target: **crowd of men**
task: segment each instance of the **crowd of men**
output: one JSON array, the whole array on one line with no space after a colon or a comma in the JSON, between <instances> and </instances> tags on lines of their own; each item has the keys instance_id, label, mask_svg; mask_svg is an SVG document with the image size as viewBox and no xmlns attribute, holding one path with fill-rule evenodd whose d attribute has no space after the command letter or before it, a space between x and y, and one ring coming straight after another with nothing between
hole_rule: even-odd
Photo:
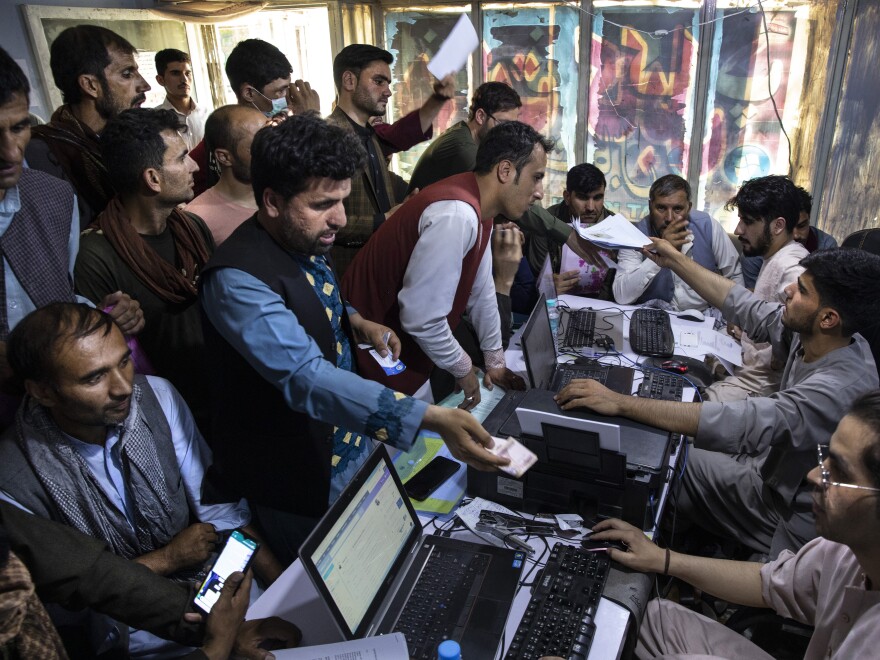
<instances>
[{"instance_id":1,"label":"crowd of men","mask_svg":"<svg viewBox=\"0 0 880 660\"><path fill-rule=\"evenodd\" d=\"M535 280L549 260L557 291L675 310L714 308L743 346L743 367L708 387L701 403L657 401L616 394L592 380L575 381L557 394L559 406L627 417L694 438L674 506L677 519L758 552L768 563L726 563L663 550L620 520L599 523L596 537L626 542L611 558L634 568L676 576L732 602L768 608L814 626L813 656L854 657L868 652L877 630L880 514L880 387L872 344L880 312L880 257L862 249L837 249L831 237L809 226L810 195L786 177L770 175L745 182L728 204L740 214L735 233L743 257L718 221L693 207L688 181L670 173L650 187L642 250L599 251L575 230L607 218L605 175L589 162L570 169L560 204L543 209L545 170L554 142L518 120L522 101L509 85L491 81L476 88L467 117L431 142L406 183L389 168L388 157L433 137L433 120L454 95L454 78L438 79L423 106L391 125L381 123L390 96L392 53L368 44L347 45L334 59L335 111L322 120L317 96L274 45L253 38L236 44L224 67L237 102L212 111L192 98L191 59L179 49L156 54L157 83L168 93L162 106L142 109L149 83L138 72L134 45L103 27L82 25L63 30L51 45L51 70L64 101L45 126L30 127L30 84L10 54L0 50L0 253L3 259L0 315L0 605L16 602L24 614L0 626L4 657L64 657L63 645L35 596L71 609L51 612L70 653L165 657L265 657L267 645L292 646L301 638L293 623L271 618L240 625L247 603L294 561L298 548L378 442L409 450L421 428L439 433L455 457L480 470L495 470L506 461L491 454L492 439L469 411L480 402L480 385L522 389L525 383L504 362L512 310L528 312L537 298ZM638 657L680 653L760 658L747 642L673 604L657 600L642 625ZM186 611L190 599L185 587L216 548L222 531L240 527L264 544L251 573L231 578L207 624ZM362 345L407 365L403 373L389 375ZM436 406L455 386L465 393L459 409ZM565 250L582 257L587 270L562 271Z\"/></svg>"}]
</instances>

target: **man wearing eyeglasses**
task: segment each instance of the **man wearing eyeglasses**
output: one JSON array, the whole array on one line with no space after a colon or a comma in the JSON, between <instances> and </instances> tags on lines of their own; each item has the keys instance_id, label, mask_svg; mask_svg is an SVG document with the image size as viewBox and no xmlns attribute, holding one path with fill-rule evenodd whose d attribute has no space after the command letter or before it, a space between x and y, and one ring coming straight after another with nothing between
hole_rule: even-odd
<instances>
[{"instance_id":1,"label":"man wearing eyeglasses","mask_svg":"<svg viewBox=\"0 0 880 660\"><path fill-rule=\"evenodd\" d=\"M804 478L815 463L815 446L829 437L851 403L861 394L878 387L877 370L868 341L858 332L872 330L880 316L880 257L857 249L821 251L807 256L800 263L806 271L785 289L786 304L762 301L748 290L700 266L666 240L652 238L653 246L643 251L645 257L674 273L757 342L770 342L774 357L785 364L778 392L766 397L750 397L741 401L689 403L651 400L617 395L595 381L577 380L559 392L557 399L564 409L585 406L603 414L619 415L693 437L696 449L690 450L675 508L679 515L718 535L735 539L756 551L775 557L783 549L796 550L815 536L810 489Z\"/></svg>"},{"instance_id":2,"label":"man wearing eyeglasses","mask_svg":"<svg viewBox=\"0 0 880 660\"><path fill-rule=\"evenodd\" d=\"M819 463L807 476L813 487L812 506L819 537L809 542L795 554L786 550L775 560L766 564L695 557L662 549L651 543L641 531L620 520L605 520L594 527L593 540L623 542L628 550L609 549L610 558L630 568L677 577L730 603L772 609L779 615L815 627L804 658L876 658L880 637L880 559L877 540L880 536L880 391L874 390L857 399L832 435L829 446L819 446ZM770 660L772 656L727 627L669 601L658 599L649 602L640 630L635 656L641 659L680 654L759 660Z\"/></svg>"}]
</instances>

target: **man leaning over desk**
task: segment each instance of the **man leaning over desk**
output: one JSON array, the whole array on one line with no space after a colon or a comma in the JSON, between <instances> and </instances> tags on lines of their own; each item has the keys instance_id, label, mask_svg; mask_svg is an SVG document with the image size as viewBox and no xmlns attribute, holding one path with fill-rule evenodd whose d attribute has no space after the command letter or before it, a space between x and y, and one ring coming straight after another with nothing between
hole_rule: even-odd
<instances>
[{"instance_id":1,"label":"man leaning over desk","mask_svg":"<svg viewBox=\"0 0 880 660\"><path fill-rule=\"evenodd\" d=\"M828 438L854 398L878 385L878 375L869 344L857 331L875 324L880 310L880 257L861 250L838 250L813 253L800 262L806 271L786 289L787 303L763 302L743 287L698 265L666 240L652 238L653 248L643 250L644 256L663 268L667 268L755 340L771 343L775 358L786 363L778 392L766 397L751 397L743 401L690 403L652 400L620 395L591 380L576 380L559 392L556 398L564 409L586 407L607 415L619 415L693 437L696 449L690 451L676 510L705 529L736 539L755 550L774 557L783 549L796 550L815 536L809 489L804 480L814 461L816 445Z\"/></svg>"},{"instance_id":2,"label":"man leaning over desk","mask_svg":"<svg viewBox=\"0 0 880 660\"><path fill-rule=\"evenodd\" d=\"M329 255L338 231L347 224L343 203L351 188L351 178L367 158L356 136L309 113L260 129L252 144L251 174L258 208L218 249L204 271L200 294L208 323L204 324L206 341L212 352L214 485L247 497L266 530L269 544L283 562L292 562L298 547L369 454L373 438L408 450L420 427L439 432L455 456L478 468L491 469L506 462L486 451L492 439L471 415L461 410L428 405L356 375L353 355L359 342L368 343L381 353L399 353L400 342L386 327L367 321L343 301Z\"/></svg>"}]
</instances>

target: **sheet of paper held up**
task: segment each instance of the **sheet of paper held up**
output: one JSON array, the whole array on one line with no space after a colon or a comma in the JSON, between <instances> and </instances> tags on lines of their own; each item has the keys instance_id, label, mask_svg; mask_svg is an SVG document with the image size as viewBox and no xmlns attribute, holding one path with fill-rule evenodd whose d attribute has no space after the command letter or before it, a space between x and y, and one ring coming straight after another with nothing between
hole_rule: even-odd
<instances>
[{"instance_id":1,"label":"sheet of paper held up","mask_svg":"<svg viewBox=\"0 0 880 660\"><path fill-rule=\"evenodd\" d=\"M439 80L447 75L456 73L464 67L470 55L479 45L479 40L475 28L466 14L462 14L450 33L440 47L427 66L429 72Z\"/></svg>"},{"instance_id":2,"label":"sheet of paper held up","mask_svg":"<svg viewBox=\"0 0 880 660\"><path fill-rule=\"evenodd\" d=\"M575 227L581 237L599 246L614 249L622 248L639 249L651 243L649 239L626 218L618 213L588 228Z\"/></svg>"},{"instance_id":3,"label":"sheet of paper held up","mask_svg":"<svg viewBox=\"0 0 880 660\"><path fill-rule=\"evenodd\" d=\"M391 634L318 646L280 650L272 651L277 660L409 660L409 654L405 636L401 633Z\"/></svg>"}]
</instances>

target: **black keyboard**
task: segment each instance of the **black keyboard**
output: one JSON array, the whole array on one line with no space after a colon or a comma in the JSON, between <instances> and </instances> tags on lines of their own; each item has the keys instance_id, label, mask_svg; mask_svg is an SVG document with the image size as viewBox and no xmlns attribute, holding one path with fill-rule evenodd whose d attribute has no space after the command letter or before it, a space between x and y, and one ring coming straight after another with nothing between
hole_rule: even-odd
<instances>
[{"instance_id":1,"label":"black keyboard","mask_svg":"<svg viewBox=\"0 0 880 660\"><path fill-rule=\"evenodd\" d=\"M672 355L674 351L674 337L669 316L665 311L652 308L639 308L633 311L630 321L629 339L632 350L638 354L662 357L667 357Z\"/></svg>"},{"instance_id":2,"label":"black keyboard","mask_svg":"<svg viewBox=\"0 0 880 660\"><path fill-rule=\"evenodd\" d=\"M506 660L531 660L545 656L557 656L579 660L586 659L596 630L594 619L610 568L610 560L604 552L588 552L581 548L556 544L546 564L536 581L529 604L505 656Z\"/></svg>"},{"instance_id":3,"label":"black keyboard","mask_svg":"<svg viewBox=\"0 0 880 660\"><path fill-rule=\"evenodd\" d=\"M460 641L466 623L489 566L490 558L488 554L435 548L432 553L404 607L394 629L406 637L410 658L432 660L437 658L437 647L445 638Z\"/></svg>"},{"instance_id":4,"label":"black keyboard","mask_svg":"<svg viewBox=\"0 0 880 660\"><path fill-rule=\"evenodd\" d=\"M608 374L608 370L600 367L568 367L557 371L556 383L554 383L553 391L557 392L575 379L593 379L605 385Z\"/></svg>"},{"instance_id":5,"label":"black keyboard","mask_svg":"<svg viewBox=\"0 0 880 660\"><path fill-rule=\"evenodd\" d=\"M565 329L561 346L574 349L591 346L593 345L596 320L596 312L587 310L575 310L567 313Z\"/></svg>"},{"instance_id":6,"label":"black keyboard","mask_svg":"<svg viewBox=\"0 0 880 660\"><path fill-rule=\"evenodd\" d=\"M685 383L684 379L675 374L661 371L652 370L645 373L645 377L639 387L638 396L644 398L663 400L678 401L682 401L682 394Z\"/></svg>"}]
</instances>

